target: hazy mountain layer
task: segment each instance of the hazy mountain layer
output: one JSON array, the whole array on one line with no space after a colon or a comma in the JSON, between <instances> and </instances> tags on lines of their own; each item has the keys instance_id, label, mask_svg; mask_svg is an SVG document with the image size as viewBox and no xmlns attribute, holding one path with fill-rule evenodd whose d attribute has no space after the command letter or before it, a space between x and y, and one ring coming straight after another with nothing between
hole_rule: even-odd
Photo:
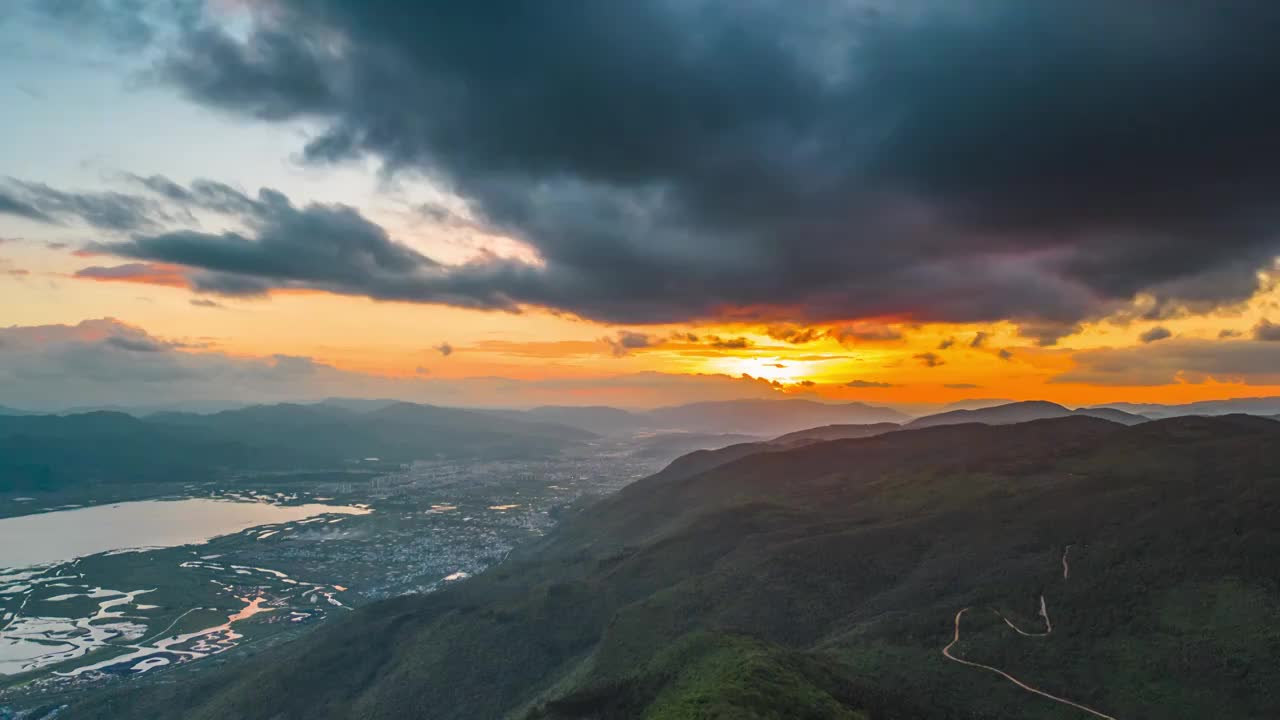
<instances>
[{"instance_id":1,"label":"hazy mountain layer","mask_svg":"<svg viewBox=\"0 0 1280 720\"><path fill-rule=\"evenodd\" d=\"M334 467L371 457L393 462L442 457L509 458L553 454L593 438L591 433L567 426L498 417L469 410L400 403L361 413L331 404L256 406L213 414L161 413L141 419L121 413L101 412L62 416L0 416L0 491L55 489L80 484L208 479L238 470Z\"/></svg>"}]
</instances>

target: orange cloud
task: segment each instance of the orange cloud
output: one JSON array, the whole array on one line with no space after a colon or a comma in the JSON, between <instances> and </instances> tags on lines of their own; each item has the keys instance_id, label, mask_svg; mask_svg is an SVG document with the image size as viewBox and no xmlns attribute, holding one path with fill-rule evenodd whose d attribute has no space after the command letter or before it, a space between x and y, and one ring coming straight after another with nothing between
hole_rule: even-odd
<instances>
[{"instance_id":1,"label":"orange cloud","mask_svg":"<svg viewBox=\"0 0 1280 720\"><path fill-rule=\"evenodd\" d=\"M77 271L73 277L101 282L114 282L133 283L181 288L189 288L190 284L184 269L180 266L158 263L128 263L115 266L90 266Z\"/></svg>"}]
</instances>

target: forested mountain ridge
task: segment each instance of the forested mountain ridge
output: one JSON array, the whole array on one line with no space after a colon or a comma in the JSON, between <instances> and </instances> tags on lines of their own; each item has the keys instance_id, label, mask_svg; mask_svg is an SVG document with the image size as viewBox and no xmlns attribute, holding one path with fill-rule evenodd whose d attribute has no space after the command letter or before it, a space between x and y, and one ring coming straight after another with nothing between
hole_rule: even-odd
<instances>
[{"instance_id":1,"label":"forested mountain ridge","mask_svg":"<svg viewBox=\"0 0 1280 720\"><path fill-rule=\"evenodd\" d=\"M875 423L860 425L849 424L829 425L788 433L770 440L751 442L741 442L713 449L696 450L675 459L656 475L664 478L688 477L757 453L782 451L810 444L840 439L850 439L868 437L899 429L899 425L892 423Z\"/></svg>"}]
</instances>

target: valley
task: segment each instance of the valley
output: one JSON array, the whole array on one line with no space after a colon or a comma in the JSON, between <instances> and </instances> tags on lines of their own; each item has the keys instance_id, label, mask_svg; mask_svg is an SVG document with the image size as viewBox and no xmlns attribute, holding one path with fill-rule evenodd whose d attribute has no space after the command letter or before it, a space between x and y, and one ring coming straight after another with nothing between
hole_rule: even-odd
<instances>
[{"instance_id":1,"label":"valley","mask_svg":"<svg viewBox=\"0 0 1280 720\"><path fill-rule=\"evenodd\" d=\"M168 684L133 678L70 705L66 717L248 718L396 718L430 708L433 718L505 717L550 720L599 718L795 716L861 718L1130 718L1265 718L1280 681L1270 660L1280 648L1280 604L1270 559L1280 544L1273 522L1280 471L1280 422L1245 416L1177 418L1129 426L1094 417L1068 417L1005 425L953 425L761 451L685 474L674 465L587 505L568 509L557 526L511 546L504 561L429 592L364 603L290 642L249 646L246 658ZM1038 621L1052 634L1032 638Z\"/></svg>"},{"instance_id":2,"label":"valley","mask_svg":"<svg viewBox=\"0 0 1280 720\"><path fill-rule=\"evenodd\" d=\"M556 516L576 503L605 494L656 469L653 459L631 457L628 445L600 445L589 455L550 459L477 462L430 461L413 463L379 473L247 475L234 481L131 487L151 499L0 519L0 538L7 523L17 525L11 532L47 537L66 546L5 541L0 572L0 713L72 700L87 692L122 681L143 680L162 668L171 673L197 672L309 632L326 620L382 598L432 591L484 571L519 546L542 536L554 525ZM57 493L23 503L27 508L60 507L68 497ZM88 529L115 533L104 539L76 532L85 513L96 515ZM181 530L170 547L153 547L145 538ZM209 517L210 508L228 516L233 525L215 529ZM138 521L164 524L148 534ZM142 513L132 522L124 514L136 507ZM191 517L184 521L178 508L189 508ZM95 542L109 545L88 553Z\"/></svg>"}]
</instances>

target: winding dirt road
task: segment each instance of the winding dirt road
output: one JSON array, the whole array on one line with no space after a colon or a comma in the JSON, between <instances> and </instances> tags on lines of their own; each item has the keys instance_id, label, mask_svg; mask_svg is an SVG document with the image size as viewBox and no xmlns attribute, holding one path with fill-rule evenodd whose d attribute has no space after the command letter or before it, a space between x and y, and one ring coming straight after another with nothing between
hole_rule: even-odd
<instances>
[{"instance_id":1,"label":"winding dirt road","mask_svg":"<svg viewBox=\"0 0 1280 720\"><path fill-rule=\"evenodd\" d=\"M1045 599L1042 594L1040 597L1040 607L1039 614L1044 620L1046 628L1044 632L1030 632L1022 630L1003 614L993 608L991 610L999 617L1012 629L1021 635L1029 637L1041 637L1046 636L1052 633L1052 625L1049 618Z\"/></svg>"},{"instance_id":2,"label":"winding dirt road","mask_svg":"<svg viewBox=\"0 0 1280 720\"><path fill-rule=\"evenodd\" d=\"M974 608L966 607L957 612L954 618L954 633L952 641L945 646L941 652L948 659L967 666L984 670L998 675L1026 691L1065 705L1073 707L1103 720L1117 720L1117 718L1077 702L1051 694L1022 681L1005 671L992 666L963 659L953 654L952 650L961 640L961 624L963 615ZM1031 637L1043 637L1052 634L1052 627L1048 614L1045 598L1043 593L1040 597L1040 616L1044 619L1046 630L1040 634L1023 631L996 609L990 609L1013 630L1021 635ZM1072 546L1068 545L1064 550L1062 558L1063 578L1067 579L1069 575L1068 552Z\"/></svg>"}]
</instances>

